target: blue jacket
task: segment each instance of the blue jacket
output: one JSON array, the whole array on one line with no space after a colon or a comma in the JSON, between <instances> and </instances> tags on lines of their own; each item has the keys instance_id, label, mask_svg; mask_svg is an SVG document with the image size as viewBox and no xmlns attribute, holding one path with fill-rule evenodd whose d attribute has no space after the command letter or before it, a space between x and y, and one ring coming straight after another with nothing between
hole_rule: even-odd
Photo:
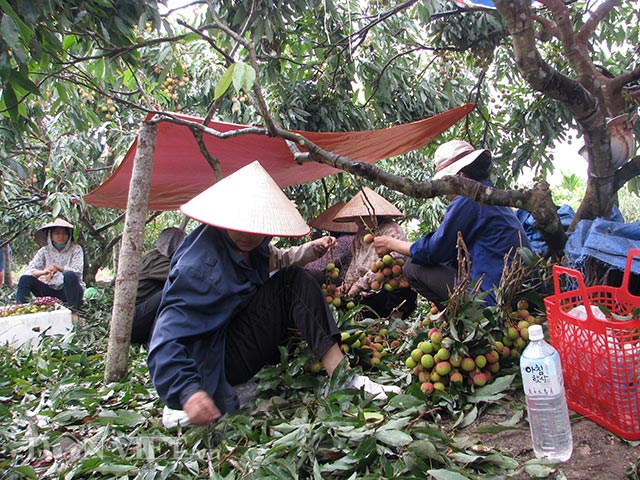
<instances>
[{"instance_id":1,"label":"blue jacket","mask_svg":"<svg viewBox=\"0 0 640 480\"><path fill-rule=\"evenodd\" d=\"M233 389L226 380L224 365L226 328L230 320L250 302L256 291L269 277L269 238L265 239L260 246L251 252L253 267L247 266L225 230L202 224L187 236L172 258L169 276L165 285L156 323L150 343L147 361L152 381L162 401L171 408L180 409L191 395L197 391L202 390L208 393L222 413L230 413L238 408L237 398Z\"/></svg>"},{"instance_id":2,"label":"blue jacket","mask_svg":"<svg viewBox=\"0 0 640 480\"><path fill-rule=\"evenodd\" d=\"M412 261L420 265L448 264L457 260L457 234L459 230L469 251L471 263L471 280L476 281L485 273L485 277L481 286L483 291L489 290L499 284L504 264L504 256L513 246L513 253L518 246L530 248L529 241L523 228L514 211L510 207L482 205L467 197L458 194L446 209L443 221L436 231L428 234L412 244L410 250ZM487 298L488 303L495 304L495 297L491 293ZM485 185L492 186L489 182L481 182Z\"/></svg>"}]
</instances>

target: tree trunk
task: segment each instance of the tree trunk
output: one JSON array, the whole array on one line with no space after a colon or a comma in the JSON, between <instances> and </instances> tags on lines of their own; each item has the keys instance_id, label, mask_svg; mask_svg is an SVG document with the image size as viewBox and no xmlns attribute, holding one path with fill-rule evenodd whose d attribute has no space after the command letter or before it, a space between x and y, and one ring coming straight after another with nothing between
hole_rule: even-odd
<instances>
[{"instance_id":1,"label":"tree trunk","mask_svg":"<svg viewBox=\"0 0 640 480\"><path fill-rule=\"evenodd\" d=\"M2 284L5 286L12 287L12 280L11 269L12 267L11 262L10 247L11 246L7 245L1 249L1 254L3 255L4 265L4 273L3 280Z\"/></svg>"},{"instance_id":2,"label":"tree trunk","mask_svg":"<svg viewBox=\"0 0 640 480\"><path fill-rule=\"evenodd\" d=\"M148 202L151 180L151 175L157 132L156 124L143 123L140 129L136 154L130 184L124 228L116 278L113 307L110 328L104 379L106 383L119 381L126 375L127 371L131 332L143 245L145 220L148 212Z\"/></svg>"}]
</instances>

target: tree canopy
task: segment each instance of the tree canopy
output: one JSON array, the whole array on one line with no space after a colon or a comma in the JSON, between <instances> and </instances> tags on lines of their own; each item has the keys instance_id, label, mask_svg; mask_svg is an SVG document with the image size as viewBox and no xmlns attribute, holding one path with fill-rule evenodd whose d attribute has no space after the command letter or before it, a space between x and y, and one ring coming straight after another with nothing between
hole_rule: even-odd
<instances>
[{"instance_id":1,"label":"tree canopy","mask_svg":"<svg viewBox=\"0 0 640 480\"><path fill-rule=\"evenodd\" d=\"M433 166L429 159L438 142L422 151L379 163L380 168L360 169L349 159L339 159L345 173L288 191L309 218L334 201L349 198L360 182L387 186L386 194L410 214L423 215L440 202L423 200L450 192L464 193L485 202L496 202L538 210L538 222L552 240L560 228L549 201L547 214L540 214L541 198L548 198L544 183L531 190L513 190L524 168L533 168L539 181L563 162L549 153L557 142L570 140L574 128L586 139L589 161L588 187L577 218L608 216L619 189L638 174L638 157L615 171L606 126L607 119L625 113L631 119L637 112L640 70L638 63L638 2L605 1L597 4L548 0L534 9L528 1L496 2L496 9L465 7L449 2L330 2L310 0L287 2L195 2L170 10L158 2L42 2L36 7L27 2L4 1L2 5L0 68L1 87L3 200L8 234L3 240L21 241L20 234L45 218L61 213L82 225L93 270L110 261L110 251L117 242L121 227L119 212L103 211L72 202L106 178L136 134L137 125L148 112L182 112L265 127L269 134L283 134L283 128L326 131L377 128L427 117L471 100L477 106L472 114L441 137L443 141L459 137L494 151L497 192L487 195L467 182L451 179L429 182ZM426 229L436 224L438 209L426 218ZM318 151L303 160L330 161Z\"/></svg>"}]
</instances>

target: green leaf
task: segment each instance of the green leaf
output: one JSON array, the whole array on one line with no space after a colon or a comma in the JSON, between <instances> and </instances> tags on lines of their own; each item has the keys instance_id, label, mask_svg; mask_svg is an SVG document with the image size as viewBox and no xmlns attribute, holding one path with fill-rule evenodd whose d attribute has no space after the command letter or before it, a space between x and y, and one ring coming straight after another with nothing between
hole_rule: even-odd
<instances>
[{"instance_id":1,"label":"green leaf","mask_svg":"<svg viewBox=\"0 0 640 480\"><path fill-rule=\"evenodd\" d=\"M527 473L533 477L540 478L546 478L550 475L556 470L557 462L547 459L540 459L536 458L528 461L524 463L524 469Z\"/></svg>"},{"instance_id":2,"label":"green leaf","mask_svg":"<svg viewBox=\"0 0 640 480\"><path fill-rule=\"evenodd\" d=\"M376 439L385 444L396 447L400 447L408 444L412 442L413 440L412 436L406 433L399 430L386 430L384 431L380 431L376 433Z\"/></svg>"},{"instance_id":3,"label":"green leaf","mask_svg":"<svg viewBox=\"0 0 640 480\"><path fill-rule=\"evenodd\" d=\"M5 0L0 0L0 6L2 10L6 15L3 16L2 23L5 18L9 17L16 27L18 27L26 43L30 41L34 33L32 29L21 20L19 16L9 3ZM4 38L5 33L0 25L0 31Z\"/></svg>"},{"instance_id":4,"label":"green leaf","mask_svg":"<svg viewBox=\"0 0 640 480\"><path fill-rule=\"evenodd\" d=\"M105 424L110 424L131 427L137 426L145 421L146 417L136 412L128 410L118 410L117 412L109 411L102 411L96 421Z\"/></svg>"},{"instance_id":5,"label":"green leaf","mask_svg":"<svg viewBox=\"0 0 640 480\"><path fill-rule=\"evenodd\" d=\"M0 33L7 44L11 49L15 48L20 46L19 42L20 36L18 27L12 18L5 14L0 22Z\"/></svg>"},{"instance_id":6,"label":"green leaf","mask_svg":"<svg viewBox=\"0 0 640 480\"><path fill-rule=\"evenodd\" d=\"M427 473L437 480L470 480L470 478L454 471L441 469L435 470L428 470Z\"/></svg>"},{"instance_id":7,"label":"green leaf","mask_svg":"<svg viewBox=\"0 0 640 480\"><path fill-rule=\"evenodd\" d=\"M236 62L235 67L233 78L233 84L235 89L239 92L240 90L249 91L252 89L256 78L256 73L252 66L246 64L242 62Z\"/></svg>"},{"instance_id":8,"label":"green leaf","mask_svg":"<svg viewBox=\"0 0 640 480\"><path fill-rule=\"evenodd\" d=\"M234 73L236 64L234 63L227 69L221 77L216 86L214 92L214 100L216 100L226 93L233 81Z\"/></svg>"},{"instance_id":9,"label":"green leaf","mask_svg":"<svg viewBox=\"0 0 640 480\"><path fill-rule=\"evenodd\" d=\"M40 95L40 91L37 85L31 81L28 77L28 75L24 74L20 71L12 70L10 76L10 81L17 85L24 90L31 93L36 95Z\"/></svg>"},{"instance_id":10,"label":"green leaf","mask_svg":"<svg viewBox=\"0 0 640 480\"><path fill-rule=\"evenodd\" d=\"M21 466L15 467L15 471L23 476L27 477L28 478L35 479L37 478L36 473L32 467L28 465L23 465Z\"/></svg>"},{"instance_id":11,"label":"green leaf","mask_svg":"<svg viewBox=\"0 0 640 480\"><path fill-rule=\"evenodd\" d=\"M66 36L65 36L62 43L62 46L64 50L68 50L69 48L77 43L77 38L75 34L70 34Z\"/></svg>"},{"instance_id":12,"label":"green leaf","mask_svg":"<svg viewBox=\"0 0 640 480\"><path fill-rule=\"evenodd\" d=\"M498 377L491 383L474 391L471 395L468 396L468 401L474 403L485 401L485 402L494 401L502 397L504 393L511 385L516 375L515 372L514 374Z\"/></svg>"},{"instance_id":13,"label":"green leaf","mask_svg":"<svg viewBox=\"0 0 640 480\"><path fill-rule=\"evenodd\" d=\"M477 419L478 415L478 410L475 405L465 416L463 411L458 420L455 422L454 427L463 428L473 423Z\"/></svg>"},{"instance_id":14,"label":"green leaf","mask_svg":"<svg viewBox=\"0 0 640 480\"><path fill-rule=\"evenodd\" d=\"M446 463L446 458L439 452L434 444L430 441L426 439L420 439L414 441L408 445L407 449L416 455L421 458L426 458L434 460L440 463Z\"/></svg>"}]
</instances>

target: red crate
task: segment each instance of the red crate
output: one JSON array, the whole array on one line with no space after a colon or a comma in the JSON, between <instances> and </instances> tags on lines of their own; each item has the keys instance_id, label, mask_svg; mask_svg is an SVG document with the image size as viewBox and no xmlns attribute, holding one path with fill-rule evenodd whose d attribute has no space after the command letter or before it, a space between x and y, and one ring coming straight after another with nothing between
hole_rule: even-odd
<instances>
[{"instance_id":1,"label":"red crate","mask_svg":"<svg viewBox=\"0 0 640 480\"><path fill-rule=\"evenodd\" d=\"M558 266L553 267L555 294L544 298L551 344L558 350L561 360L568 405L570 409L594 421L613 433L628 440L640 440L640 318L636 309L640 308L640 297L631 294L628 287L633 259L640 256L640 248L629 251L621 287L601 286L586 287L580 271ZM567 281L563 291L560 280L563 275L578 288L569 289ZM614 315L605 315L599 306ZM633 317L625 319L619 317Z\"/></svg>"}]
</instances>

